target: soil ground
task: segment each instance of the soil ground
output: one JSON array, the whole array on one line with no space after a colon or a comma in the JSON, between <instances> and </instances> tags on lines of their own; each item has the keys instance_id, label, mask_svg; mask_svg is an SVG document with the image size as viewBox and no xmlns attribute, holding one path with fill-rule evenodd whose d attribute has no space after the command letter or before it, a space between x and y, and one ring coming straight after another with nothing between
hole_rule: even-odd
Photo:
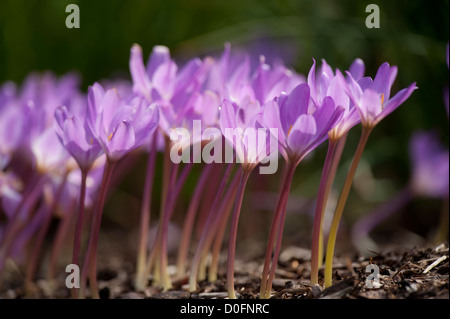
<instances>
[{"instance_id":1,"label":"soil ground","mask_svg":"<svg viewBox=\"0 0 450 319\"><path fill-rule=\"evenodd\" d=\"M417 247L412 249L384 248L379 252L374 252L372 257L352 256L336 256L334 264L333 285L325 290L318 286L311 287L309 283L310 269L309 250L293 246L286 247L282 252L274 280L271 299L316 299L320 298L331 299L449 299L449 247L445 243L437 246ZM113 299L140 299L144 298L177 299L222 299L227 297L225 265L223 261L219 270L219 279L212 283L201 281L196 292L190 293L187 289L188 277L174 278L172 290L164 292L157 288L150 286L143 292L136 292L133 287L134 265L129 256L118 254L107 257L100 256L98 277L101 297ZM61 274L53 283L43 279L38 279L34 288L26 294L19 268L9 267L9 271L4 278L3 287L0 291L0 298L12 299L21 298L69 298L69 290L64 286L66 274ZM240 256L235 265L235 284L239 298L250 299L259 299L260 277L264 254L257 256ZM369 264L375 264L379 270L379 281L369 289L365 283L369 275L366 269ZM319 276L323 279L323 268ZM225 254L221 259L225 261Z\"/></svg>"}]
</instances>

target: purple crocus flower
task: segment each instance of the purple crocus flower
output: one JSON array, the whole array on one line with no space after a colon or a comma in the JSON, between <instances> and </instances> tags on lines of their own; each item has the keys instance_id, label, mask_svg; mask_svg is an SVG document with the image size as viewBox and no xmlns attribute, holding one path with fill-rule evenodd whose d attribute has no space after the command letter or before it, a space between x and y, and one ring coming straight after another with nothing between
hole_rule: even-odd
<instances>
[{"instance_id":1,"label":"purple crocus flower","mask_svg":"<svg viewBox=\"0 0 450 319\"><path fill-rule=\"evenodd\" d=\"M109 159L112 161L116 161L130 151L143 145L146 140L154 133L159 121L159 115L157 107L153 104L149 105L144 99L137 97L129 102L123 101L115 89L110 89L105 92L103 88L100 84L96 83L89 88L88 99L88 104L87 121L93 136L101 146Z\"/></svg>"},{"instance_id":2,"label":"purple crocus flower","mask_svg":"<svg viewBox=\"0 0 450 319\"><path fill-rule=\"evenodd\" d=\"M60 106L55 112L55 130L58 135L59 139L62 144L72 156L82 170L89 170L96 158L102 153L102 149L100 145L94 137L94 135L91 130L85 119L70 114L65 106Z\"/></svg>"},{"instance_id":3,"label":"purple crocus flower","mask_svg":"<svg viewBox=\"0 0 450 319\"><path fill-rule=\"evenodd\" d=\"M341 72L337 69L335 74L326 61L322 59L322 65L319 74L316 75L315 68L315 60L308 76L308 83L310 86L312 99L317 104L322 103L325 97L331 97L336 105L344 109L342 116L338 123L328 132L329 140L327 153L324 164L317 198L316 210L314 218L311 257L311 284L318 284L318 269L321 261L320 242L321 237L324 211L328 197L329 192L334 180L334 178L346 139L346 135L349 130L361 121L358 111L345 92L346 82ZM349 69L350 74L358 80L362 78L364 74L365 66L362 60L356 59L352 64Z\"/></svg>"},{"instance_id":4,"label":"purple crocus flower","mask_svg":"<svg viewBox=\"0 0 450 319\"><path fill-rule=\"evenodd\" d=\"M23 183L14 173L10 172L4 172L0 170L0 185L1 211L3 211L8 218L12 217L13 212L19 204L22 197L21 193L23 189Z\"/></svg>"},{"instance_id":5,"label":"purple crocus flower","mask_svg":"<svg viewBox=\"0 0 450 319\"><path fill-rule=\"evenodd\" d=\"M177 70L177 65L170 58L170 53L168 48L164 46L155 46L149 59L146 70L143 64L142 49L139 45L135 44L131 49L130 62L130 70L133 82L133 91L138 94L146 98L149 103L160 98L168 100L172 96L174 88L175 78Z\"/></svg>"},{"instance_id":6,"label":"purple crocus flower","mask_svg":"<svg viewBox=\"0 0 450 319\"><path fill-rule=\"evenodd\" d=\"M378 70L374 80L369 77L365 77L356 81L350 72L346 72L348 76L345 87L350 98L357 107L361 117L362 129L361 137L356 150L337 204L329 234L328 239L325 267L325 287L331 286L332 282L332 264L339 223L343 213L358 165L369 137L374 127L384 118L392 112L408 98L417 87L414 82L408 87L399 91L394 97L390 97L390 91L397 74L397 66L391 67L387 62L382 64Z\"/></svg>"},{"instance_id":7,"label":"purple crocus flower","mask_svg":"<svg viewBox=\"0 0 450 319\"><path fill-rule=\"evenodd\" d=\"M267 151L270 143L270 136L262 124L262 109L257 101L251 101L248 99L239 105L231 102L225 99L223 102L220 113L220 127L223 135L228 142L232 145L236 152L238 162L243 163L244 167L253 168L260 162L269 155ZM260 133L264 130L264 134Z\"/></svg>"},{"instance_id":8,"label":"purple crocus flower","mask_svg":"<svg viewBox=\"0 0 450 319\"><path fill-rule=\"evenodd\" d=\"M341 72L337 69L335 74L329 65L323 59L320 72L316 75L315 67L316 63L314 59L313 65L308 75L308 83L311 93L311 99L318 105L320 105L325 97L331 97L336 105L344 108L343 114L340 120L329 133L330 138L337 140L347 133L352 127L358 124L361 120L357 110L351 102L345 91L345 80ZM350 67L349 71L355 78L359 79L363 76L365 67L363 61L357 58Z\"/></svg>"},{"instance_id":9,"label":"purple crocus flower","mask_svg":"<svg viewBox=\"0 0 450 319\"><path fill-rule=\"evenodd\" d=\"M358 82L354 79L351 73L347 72L348 78L347 92L349 96L358 109L361 117L362 124L367 127L373 127L379 123L384 118L392 112L406 100L417 87L415 82L406 88L402 89L394 96L390 98L391 89L397 74L397 66L390 66L386 61L379 68L373 81L370 77L361 78Z\"/></svg>"},{"instance_id":10,"label":"purple crocus flower","mask_svg":"<svg viewBox=\"0 0 450 319\"><path fill-rule=\"evenodd\" d=\"M340 106L336 106L333 99L328 96L322 99L321 105L317 105L315 101L310 99L310 87L306 84L300 84L289 94L282 93L277 99L267 104L264 109L264 118L266 126L278 129L278 139L280 146L280 151L286 160L298 163L311 151L327 139L328 133L341 119L344 108ZM309 109L311 104L314 110L311 114Z\"/></svg>"},{"instance_id":11,"label":"purple crocus flower","mask_svg":"<svg viewBox=\"0 0 450 319\"><path fill-rule=\"evenodd\" d=\"M270 231L263 271L260 297L269 298L270 292L281 247L282 234L284 225L286 206L293 177L296 168L304 157L328 138L328 134L340 120L344 111L344 107L336 105L333 99L329 96L313 99L310 94L311 90L309 85L305 83L294 88L290 94L283 93L276 99L270 102L265 106L263 115L266 126L278 129L278 138L280 151L286 160L287 166L283 181L282 188ZM275 239L277 235L275 252L269 274L270 260Z\"/></svg>"},{"instance_id":12,"label":"purple crocus flower","mask_svg":"<svg viewBox=\"0 0 450 319\"><path fill-rule=\"evenodd\" d=\"M44 132L37 137L32 140L31 145L31 150L34 156L36 163L37 170L40 172L48 172L52 170L57 169L65 165L68 158L68 153L64 147L61 144L55 131L53 127L48 127Z\"/></svg>"},{"instance_id":13,"label":"purple crocus flower","mask_svg":"<svg viewBox=\"0 0 450 319\"><path fill-rule=\"evenodd\" d=\"M225 99L238 104L248 98L252 101L257 100L262 105L276 97L282 92L289 92L297 85L305 82L304 77L285 67L280 61L276 61L271 65L267 64L264 56L260 56L255 70L251 70L252 61L254 58L242 53L235 53L231 54L231 45L227 43L221 57L216 62L212 67L208 77L207 88L217 93L221 101Z\"/></svg>"},{"instance_id":14,"label":"purple crocus flower","mask_svg":"<svg viewBox=\"0 0 450 319\"><path fill-rule=\"evenodd\" d=\"M16 107L16 103L7 103L4 105L0 106L0 171L5 168L8 164L13 153L17 149L21 142L23 138L23 133L25 129L26 122L20 107Z\"/></svg>"},{"instance_id":15,"label":"purple crocus flower","mask_svg":"<svg viewBox=\"0 0 450 319\"><path fill-rule=\"evenodd\" d=\"M432 133L419 132L414 134L411 140L410 147L410 153L412 161L412 170L411 187L417 195L428 197L443 198L448 197L449 191L449 152L440 144L436 134Z\"/></svg>"}]
</instances>

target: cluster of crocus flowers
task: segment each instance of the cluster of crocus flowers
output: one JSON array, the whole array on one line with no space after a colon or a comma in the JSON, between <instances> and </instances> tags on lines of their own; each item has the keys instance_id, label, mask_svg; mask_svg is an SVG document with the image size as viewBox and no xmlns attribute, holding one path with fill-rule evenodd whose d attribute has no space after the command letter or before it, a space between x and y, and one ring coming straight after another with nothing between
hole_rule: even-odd
<instances>
[{"instance_id":1,"label":"cluster of crocus flowers","mask_svg":"<svg viewBox=\"0 0 450 319\"><path fill-rule=\"evenodd\" d=\"M177 199L195 163L199 163L202 170L185 216L177 261L177 276L185 276L189 267L189 290L197 290L197 281L206 279L207 255L212 255L208 271L208 280L217 279L218 259L227 225L230 219L227 268L227 290L230 298L236 298L234 283L234 264L239 222L247 181L258 166L261 173L265 163L281 155L285 163L280 193L270 230L261 281L260 298L269 298L281 247L288 196L296 168L307 155L328 139L329 147L319 188L313 234L311 282L318 283L317 273L321 260L322 216L348 131L361 122L364 129L337 208L327 248L327 277L333 255L335 235L355 171L370 132L379 122L407 99L415 88L415 83L390 98L390 91L398 69L385 63L381 66L374 79L364 76L364 63L357 58L347 72L335 71L324 61L317 73L315 60L306 79L278 62L269 65L262 55L253 69L250 55L232 53L228 43L221 57L192 58L180 68L172 58L168 48L157 45L144 65L142 50L137 44L132 47L129 64L132 82L120 90L112 85L93 84L85 97L78 90L74 78L31 78L19 93L11 83L3 85L0 92L0 194L6 218L0 229L0 270L7 258L17 256L26 243L38 246L26 258L31 259L27 280L32 283L42 242L45 237L52 214L61 215L60 228L55 239L52 275L65 234L72 229L73 263L78 265L83 260L81 290L72 289L72 297L84 297L88 275L92 298L99 297L97 285L97 249L103 209L116 163L135 149L148 151L148 159L142 198L136 266L135 289L144 290L151 275L152 284L166 290L172 287L168 266L168 235L170 220L176 208ZM157 235L149 246L150 209L157 152L163 152L160 211ZM198 241L190 267L186 266L194 225L198 232ZM91 225L85 251L82 255L82 235L86 224ZM234 149L232 160L224 166L222 150ZM183 163L172 160L185 151L189 154ZM29 168L22 158L28 153L34 154ZM214 160L202 162L196 155L206 153ZM189 133L181 141L176 139L177 130ZM39 237L37 243L28 243L34 234ZM33 172L27 181L23 179L29 169ZM13 120L18 126L8 127ZM203 124L198 130L196 121Z\"/></svg>"}]
</instances>

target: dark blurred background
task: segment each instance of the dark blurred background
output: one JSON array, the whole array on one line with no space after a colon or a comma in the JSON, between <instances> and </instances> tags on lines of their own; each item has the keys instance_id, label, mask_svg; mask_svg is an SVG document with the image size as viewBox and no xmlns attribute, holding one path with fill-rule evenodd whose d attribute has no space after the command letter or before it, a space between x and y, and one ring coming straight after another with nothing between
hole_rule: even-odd
<instances>
[{"instance_id":1,"label":"dark blurred background","mask_svg":"<svg viewBox=\"0 0 450 319\"><path fill-rule=\"evenodd\" d=\"M345 219L349 223L391 197L397 191L406 185L410 175L409 140L416 130L436 130L444 145L448 147L448 119L443 102L443 88L448 85L448 70L445 60L445 49L449 39L449 1L348 1L316 0L312 1L282 0L273 1L213 0L208 1L194 0L171 1L163 0L92 1L82 0L1 0L0 5L0 83L9 80L21 83L30 71L51 70L59 75L72 71L80 73L83 91L95 81L107 78L129 78L128 66L129 50L134 42L143 46L145 60L155 44L167 45L176 59L181 62L193 57L220 53L225 42L230 41L232 46L245 48L256 54L265 53L269 59L280 55L288 66L306 75L314 58L318 61L323 58L334 68L346 69L355 58L362 58L366 64L366 74L374 76L379 65L385 61L398 66L399 72L393 90L395 92L415 81L419 88L407 102L382 122L375 130L369 141L359 172L365 182L356 183L348 203ZM292 209L291 219L298 218L296 210L312 211L326 149L324 145L299 167L292 190L292 203L307 203L300 209ZM425 238L438 221L442 205L438 200L417 200L402 213L403 226ZM129 175L109 206L112 211L125 207L137 212L139 204L145 158ZM71 2L80 6L80 29L69 29L65 27L66 7ZM381 12L379 29L368 29L365 25L367 14L364 9L370 3L378 4ZM294 241L302 226L306 229L305 242L309 241L311 220L309 216L295 223L288 223L286 232L293 235ZM350 133L342 164L348 165L359 137L360 128L355 128ZM138 217L129 219L119 212L112 219L129 227L134 227ZM277 177L263 177L267 190L274 192L278 189ZM265 237L272 213L269 208L263 215L261 226ZM345 176L344 168L338 175L336 186ZM192 187L185 190L185 198L189 197ZM187 186L195 185L195 174ZM249 189L256 186L257 176ZM116 206L122 200L129 203ZM247 217L243 216L244 230ZM155 206L159 198L155 195Z\"/></svg>"}]
</instances>

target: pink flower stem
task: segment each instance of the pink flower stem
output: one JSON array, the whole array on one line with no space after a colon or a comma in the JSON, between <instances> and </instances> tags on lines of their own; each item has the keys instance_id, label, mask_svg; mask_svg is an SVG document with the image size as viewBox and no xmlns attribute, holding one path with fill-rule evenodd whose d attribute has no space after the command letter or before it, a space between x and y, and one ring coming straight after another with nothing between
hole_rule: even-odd
<instances>
[{"instance_id":1,"label":"pink flower stem","mask_svg":"<svg viewBox=\"0 0 450 319\"><path fill-rule=\"evenodd\" d=\"M320 231L319 243L318 264L318 268L322 267L324 258L324 243L324 233L323 224L324 216L326 208L326 204L328 200L330 192L332 188L339 165L342 155L343 151L345 147L348 134L344 134L338 141L331 165L327 180L326 188L325 193L325 205L323 209L322 223Z\"/></svg>"},{"instance_id":2,"label":"pink flower stem","mask_svg":"<svg viewBox=\"0 0 450 319\"><path fill-rule=\"evenodd\" d=\"M326 254L325 269L325 288L332 286L332 266L334 255L334 251L339 224L351 188L352 182L369 136L372 130L372 127L367 127L363 126L361 136L350 167L341 192L336 208L329 234Z\"/></svg>"},{"instance_id":3,"label":"pink flower stem","mask_svg":"<svg viewBox=\"0 0 450 319\"><path fill-rule=\"evenodd\" d=\"M190 201L188 209L183 225L182 233L178 252L177 263L177 275L181 277L185 275L186 269L186 264L190 241L194 223L195 218L199 207L200 199L203 194L204 190L211 173L214 166L213 164L207 164L203 169L196 186L192 197Z\"/></svg>"},{"instance_id":4,"label":"pink flower stem","mask_svg":"<svg viewBox=\"0 0 450 319\"><path fill-rule=\"evenodd\" d=\"M222 245L227 223L229 217L232 210L234 200L236 196L239 180L239 174L235 174L235 175L228 189L223 201L224 209L222 213L218 216L214 231L215 237L213 246L212 251L212 256L211 263L209 268L208 277L208 281L213 282L217 280L218 266L220 252Z\"/></svg>"},{"instance_id":5,"label":"pink flower stem","mask_svg":"<svg viewBox=\"0 0 450 319\"><path fill-rule=\"evenodd\" d=\"M29 219L30 212L32 208L36 203L42 191L42 189L47 179L46 175L40 175L33 179L31 183L22 196L22 200L21 201L13 213L12 217L8 222L4 235L0 244L0 274L5 262L10 254L17 235L26 223L25 221ZM25 216L22 216L22 211L25 211ZM23 221L19 219L23 217Z\"/></svg>"},{"instance_id":6,"label":"pink flower stem","mask_svg":"<svg viewBox=\"0 0 450 319\"><path fill-rule=\"evenodd\" d=\"M235 163L230 163L226 170L223 178L220 184L212 205L208 214L208 217L204 229L205 239L201 248L201 252L198 273L198 280L206 280L206 264L208 253L210 249L214 236L218 227L217 224L225 208L226 201L222 200L222 203L219 207L220 200L224 194L226 185L227 185L233 168Z\"/></svg>"},{"instance_id":7,"label":"pink flower stem","mask_svg":"<svg viewBox=\"0 0 450 319\"><path fill-rule=\"evenodd\" d=\"M190 278L189 281L190 287L190 291L195 291L197 288L198 272L207 243L209 238L209 234L213 233L211 228L214 220L214 214L216 210L216 207L221 197L230 175L234 165L233 163L228 164L228 165L218 189L214 198L213 203L209 211L207 219L203 228L202 234L198 243L194 257L191 264Z\"/></svg>"},{"instance_id":8,"label":"pink flower stem","mask_svg":"<svg viewBox=\"0 0 450 319\"><path fill-rule=\"evenodd\" d=\"M337 144L336 140L329 139L327 154L325 160L324 166L322 172L319 189L317 197L315 213L313 227L312 244L311 257L311 285L318 284L318 278L319 258L322 258L319 254L319 245L322 228L323 218L324 213L327 200L326 195L328 190L326 186L331 187L331 183L328 183L331 168Z\"/></svg>"},{"instance_id":9,"label":"pink flower stem","mask_svg":"<svg viewBox=\"0 0 450 319\"><path fill-rule=\"evenodd\" d=\"M153 141L151 145L150 144L151 149L148 157L146 174L140 216L140 232L136 265L136 274L135 285L136 289L140 291L144 289L146 284L146 276L145 269L147 261L146 259L148 238L148 231L150 223L150 205L154 180L154 176L156 159L156 134L154 134Z\"/></svg>"},{"instance_id":10,"label":"pink flower stem","mask_svg":"<svg viewBox=\"0 0 450 319\"><path fill-rule=\"evenodd\" d=\"M233 212L231 223L229 241L228 250L227 273L227 285L228 295L230 299L236 299L236 296L234 288L234 269L235 253L237 234L238 225L241 208L246 185L252 169L242 168L240 182L237 193L237 196Z\"/></svg>"},{"instance_id":11,"label":"pink flower stem","mask_svg":"<svg viewBox=\"0 0 450 319\"><path fill-rule=\"evenodd\" d=\"M98 242L104 205L110 182L114 168L117 162L113 161L107 160L105 164L103 175L98 197L95 205L92 217L93 220L88 244L88 248L82 271L81 284L81 297L84 297L84 288L86 284L87 275L89 271L89 282L91 290L92 298L99 299L99 295L97 281L97 252Z\"/></svg>"},{"instance_id":12,"label":"pink flower stem","mask_svg":"<svg viewBox=\"0 0 450 319\"><path fill-rule=\"evenodd\" d=\"M161 228L164 215L167 198L168 190L170 186L172 170L172 163L170 157L171 142L166 136L165 141L165 146L163 162L163 168L162 185L160 206L159 225L158 230L149 252L145 274L145 277L149 275L153 268L154 263L158 260L160 252L160 243L159 245ZM159 278L154 278L155 282Z\"/></svg>"},{"instance_id":13,"label":"pink flower stem","mask_svg":"<svg viewBox=\"0 0 450 319\"><path fill-rule=\"evenodd\" d=\"M214 164L215 166L207 188L206 188L202 198L202 202L199 209L199 215L196 224L196 228L195 232L196 238L199 241L203 233L204 228L209 212L211 209L215 196L217 193L218 186L223 178L222 173L222 165Z\"/></svg>"},{"instance_id":14,"label":"pink flower stem","mask_svg":"<svg viewBox=\"0 0 450 319\"><path fill-rule=\"evenodd\" d=\"M184 166L179 178L176 182L172 192L167 206L167 210L164 214L163 225L161 236L161 250L160 269L161 277L163 284L163 289L166 290L171 289L172 285L168 276L167 270L168 262L168 254L167 250L168 232L169 222L172 215L175 209L175 206L180 193L193 166L193 162L189 162Z\"/></svg>"},{"instance_id":15,"label":"pink flower stem","mask_svg":"<svg viewBox=\"0 0 450 319\"><path fill-rule=\"evenodd\" d=\"M72 222L74 218L74 213L76 205L76 200L73 200L68 209L60 219L56 232L55 239L53 240L53 244L51 252L48 270L47 279L52 282L55 278L55 273L58 260L64 243L68 236L67 235L71 232L71 228Z\"/></svg>"},{"instance_id":16,"label":"pink flower stem","mask_svg":"<svg viewBox=\"0 0 450 319\"><path fill-rule=\"evenodd\" d=\"M76 226L74 236L72 256L72 264L79 265L79 257L81 241L82 231L84 218L85 206L86 184L88 169L81 169L81 176L80 193L78 207L78 213L76 217ZM79 289L75 288L71 288L71 294L72 298L76 299L78 297Z\"/></svg>"},{"instance_id":17,"label":"pink flower stem","mask_svg":"<svg viewBox=\"0 0 450 319\"><path fill-rule=\"evenodd\" d=\"M55 197L51 199L51 204L46 204L47 208L44 212L42 218L42 223L39 227L36 237L33 242L33 248L27 262L27 266L26 270L25 279L26 286L30 287L35 275L39 258L42 248L44 240L51 222L52 214L54 212L61 197L62 192L66 183L69 172L68 169L64 174L61 182L56 192Z\"/></svg>"},{"instance_id":18,"label":"pink flower stem","mask_svg":"<svg viewBox=\"0 0 450 319\"><path fill-rule=\"evenodd\" d=\"M273 218L269 235L262 275L261 279L260 298L263 299L268 298L270 295L271 284L269 285L270 277L268 279L269 271L272 267L274 272L275 270L278 257L275 252L274 258L271 265L271 257L274 246L275 237L278 229L279 240L281 243L282 229L283 231L284 216L290 188L295 170L297 166L296 163L289 162L286 163L287 167L283 178L282 187L278 201L276 211Z\"/></svg>"}]
</instances>

